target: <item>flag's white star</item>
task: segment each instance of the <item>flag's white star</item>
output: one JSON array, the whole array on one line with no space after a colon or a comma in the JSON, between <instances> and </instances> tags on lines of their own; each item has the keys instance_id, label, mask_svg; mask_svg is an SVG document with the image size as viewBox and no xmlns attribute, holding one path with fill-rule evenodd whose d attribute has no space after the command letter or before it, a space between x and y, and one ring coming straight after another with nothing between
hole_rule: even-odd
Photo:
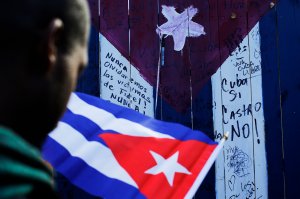
<instances>
[{"instance_id":1,"label":"flag's white star","mask_svg":"<svg viewBox=\"0 0 300 199\"><path fill-rule=\"evenodd\" d=\"M178 163L178 159L179 153L178 151L175 153L170 157L166 159L160 155L152 151L150 151L151 154L157 163L158 164L146 171L144 172L147 174L157 175L158 174L163 173L167 179L167 180L171 187L172 185L173 187L174 176L175 178L175 173L182 173L190 175L191 174L185 167Z\"/></svg>"},{"instance_id":2,"label":"flag's white star","mask_svg":"<svg viewBox=\"0 0 300 199\"><path fill-rule=\"evenodd\" d=\"M198 37L202 35L205 35L204 28L203 26L192 21L192 18L197 14L198 10L198 9L191 6L187 8L181 13L180 14L176 11L174 7L170 7L163 5L162 8L162 14L166 17L168 21L157 28L156 31L160 36L165 35L169 36L169 35L173 36L174 44L174 50L178 51L182 50L185 44L186 37Z\"/></svg>"}]
</instances>

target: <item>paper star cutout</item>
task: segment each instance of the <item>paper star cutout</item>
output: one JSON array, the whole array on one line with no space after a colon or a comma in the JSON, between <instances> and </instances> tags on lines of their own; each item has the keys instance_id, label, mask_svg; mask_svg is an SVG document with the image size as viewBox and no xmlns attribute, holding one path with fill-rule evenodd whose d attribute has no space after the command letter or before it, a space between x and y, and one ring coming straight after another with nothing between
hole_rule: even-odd
<instances>
[{"instance_id":1,"label":"paper star cutout","mask_svg":"<svg viewBox=\"0 0 300 199\"><path fill-rule=\"evenodd\" d=\"M167 179L167 180L171 187L172 185L173 187L174 176L175 178L175 173L182 173L190 175L191 174L185 167L178 163L178 159L179 153L178 151L170 157L166 159L160 155L152 151L150 151L151 154L157 163L158 164L146 171L144 172L147 174L157 175L158 174L163 173Z\"/></svg>"},{"instance_id":2,"label":"paper star cutout","mask_svg":"<svg viewBox=\"0 0 300 199\"><path fill-rule=\"evenodd\" d=\"M186 37L198 37L202 35L205 35L204 28L203 26L199 24L192 21L191 21L193 17L197 14L198 10L198 9L191 6L187 8L181 13L180 14L176 11L174 7L170 7L163 5L162 8L162 14L166 17L168 21L157 28L156 31L160 36L165 35L169 36L169 35L173 36L174 44L174 50L177 51L181 51L183 48L185 44Z\"/></svg>"}]
</instances>

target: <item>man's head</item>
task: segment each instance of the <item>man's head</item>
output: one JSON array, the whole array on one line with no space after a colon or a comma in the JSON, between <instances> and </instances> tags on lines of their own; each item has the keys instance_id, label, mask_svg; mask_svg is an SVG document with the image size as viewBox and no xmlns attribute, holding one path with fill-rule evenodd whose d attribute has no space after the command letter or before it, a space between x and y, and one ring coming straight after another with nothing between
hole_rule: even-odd
<instances>
[{"instance_id":1,"label":"man's head","mask_svg":"<svg viewBox=\"0 0 300 199\"><path fill-rule=\"evenodd\" d=\"M75 88L78 75L87 63L87 40L89 32L90 20L86 0L12 0L1 3L0 12L0 88L1 92L0 99L0 125L3 125L14 130L33 144L40 145L43 137L54 128L58 120L64 111L70 94Z\"/></svg>"}]
</instances>

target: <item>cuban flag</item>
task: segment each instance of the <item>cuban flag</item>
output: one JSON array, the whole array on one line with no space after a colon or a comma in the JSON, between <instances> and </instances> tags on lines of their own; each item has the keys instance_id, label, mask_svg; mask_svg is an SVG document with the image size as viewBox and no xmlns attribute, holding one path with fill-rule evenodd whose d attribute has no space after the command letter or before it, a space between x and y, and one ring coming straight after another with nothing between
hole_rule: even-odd
<instances>
[{"instance_id":1,"label":"cuban flag","mask_svg":"<svg viewBox=\"0 0 300 199\"><path fill-rule=\"evenodd\" d=\"M178 124L159 121L143 115L137 112L85 94L73 93L69 102L67 111L54 131L50 133L43 147L43 157L60 173L76 186L95 196L106 198L126 199L139 198L151 198L155 199L166 198L189 198L193 197L217 155L222 145L210 140L206 135L199 131L195 131Z\"/></svg>"}]
</instances>

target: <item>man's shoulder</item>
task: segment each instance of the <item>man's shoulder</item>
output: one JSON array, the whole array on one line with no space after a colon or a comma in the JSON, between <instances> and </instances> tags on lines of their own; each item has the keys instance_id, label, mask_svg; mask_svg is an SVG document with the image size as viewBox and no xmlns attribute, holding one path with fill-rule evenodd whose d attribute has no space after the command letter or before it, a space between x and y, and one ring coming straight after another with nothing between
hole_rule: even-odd
<instances>
[{"instance_id":1,"label":"man's shoulder","mask_svg":"<svg viewBox=\"0 0 300 199\"><path fill-rule=\"evenodd\" d=\"M11 130L7 128L0 126L0 147L10 151L13 151L29 158L37 160L40 158L40 153L36 148L32 146L28 143L21 137L17 134L15 133Z\"/></svg>"},{"instance_id":2,"label":"man's shoulder","mask_svg":"<svg viewBox=\"0 0 300 199\"><path fill-rule=\"evenodd\" d=\"M44 198L51 195L53 199L54 193L52 186L52 179L51 172L44 163L38 150L36 149L12 131L4 127L0 127L0 194L0 198L16 198L24 196L26 198L37 198L41 196L42 193Z\"/></svg>"}]
</instances>

